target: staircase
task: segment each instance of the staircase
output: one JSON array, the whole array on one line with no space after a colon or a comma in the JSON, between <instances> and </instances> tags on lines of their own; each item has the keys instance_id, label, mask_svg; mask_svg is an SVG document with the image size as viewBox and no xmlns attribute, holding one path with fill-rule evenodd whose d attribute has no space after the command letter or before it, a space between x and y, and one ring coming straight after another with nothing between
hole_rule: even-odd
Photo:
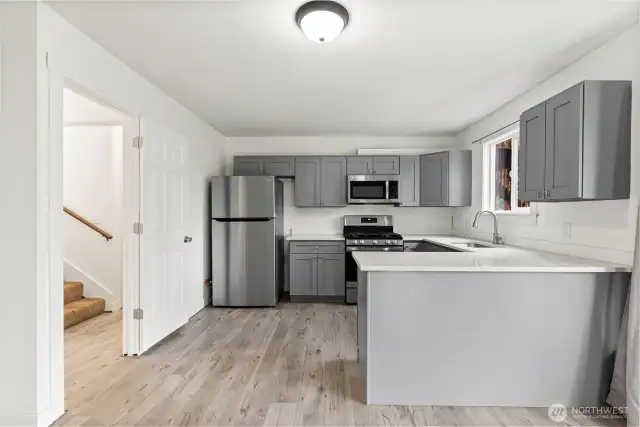
<instances>
[{"instance_id":1,"label":"staircase","mask_svg":"<svg viewBox=\"0 0 640 427\"><path fill-rule=\"evenodd\" d=\"M97 316L105 311L105 300L102 298L83 298L83 283L79 282L65 282L64 287L64 327L65 329Z\"/></svg>"}]
</instances>

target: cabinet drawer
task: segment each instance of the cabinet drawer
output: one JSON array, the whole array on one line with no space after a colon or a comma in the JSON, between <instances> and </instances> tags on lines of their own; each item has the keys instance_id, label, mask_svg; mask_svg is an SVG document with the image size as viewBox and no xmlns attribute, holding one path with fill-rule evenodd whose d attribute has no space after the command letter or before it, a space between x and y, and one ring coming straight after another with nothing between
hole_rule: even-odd
<instances>
[{"instance_id":1,"label":"cabinet drawer","mask_svg":"<svg viewBox=\"0 0 640 427\"><path fill-rule=\"evenodd\" d=\"M299 241L295 242L290 242L290 254L312 254L316 253L327 254L334 254L344 253L345 249L345 243L342 241Z\"/></svg>"}]
</instances>

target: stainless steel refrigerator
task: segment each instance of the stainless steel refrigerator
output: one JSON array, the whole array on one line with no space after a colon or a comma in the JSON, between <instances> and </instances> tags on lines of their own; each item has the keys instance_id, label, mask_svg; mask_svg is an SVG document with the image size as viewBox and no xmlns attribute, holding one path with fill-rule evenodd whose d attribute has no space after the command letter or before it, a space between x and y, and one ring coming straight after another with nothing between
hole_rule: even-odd
<instances>
[{"instance_id":1,"label":"stainless steel refrigerator","mask_svg":"<svg viewBox=\"0 0 640 427\"><path fill-rule=\"evenodd\" d=\"M245 307L276 306L284 281L283 183L274 177L250 176L213 177L211 185L212 233L212 305L228 307Z\"/></svg>"}]
</instances>

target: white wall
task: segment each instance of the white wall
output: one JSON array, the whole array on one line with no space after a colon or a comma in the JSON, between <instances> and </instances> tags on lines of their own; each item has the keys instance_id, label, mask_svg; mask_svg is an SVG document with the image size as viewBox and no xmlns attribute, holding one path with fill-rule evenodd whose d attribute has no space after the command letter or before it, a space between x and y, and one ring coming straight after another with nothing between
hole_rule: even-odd
<instances>
[{"instance_id":1,"label":"white wall","mask_svg":"<svg viewBox=\"0 0 640 427\"><path fill-rule=\"evenodd\" d=\"M0 147L0 192L2 203L0 210L0 299L0 341L3 349L0 353L0 425L32 425L36 419L37 406L36 401L37 320L38 312L36 283L41 277L42 256L38 251L38 210L43 208L38 205L37 113L36 2L0 2L0 43L1 47L0 68Z\"/></svg>"},{"instance_id":2,"label":"white wall","mask_svg":"<svg viewBox=\"0 0 640 427\"><path fill-rule=\"evenodd\" d=\"M486 239L491 239L492 219L484 216L479 231L470 227L473 215L482 208L482 147L471 142L517 120L522 112L563 90L585 79L624 80L634 80L633 107L634 111L632 145L632 200L567 203L545 203L533 204L533 210L539 213L539 217L500 217L500 226L507 243L613 262L632 263L635 231L635 220L640 173L639 163L640 141L638 130L640 126L640 68L638 63L640 48L640 27L636 25L616 38L531 90L483 120L458 135L460 142L473 149L473 208L461 209L457 212L454 224L455 232Z\"/></svg>"},{"instance_id":3,"label":"white wall","mask_svg":"<svg viewBox=\"0 0 640 427\"><path fill-rule=\"evenodd\" d=\"M314 154L337 155L356 155L358 149L423 149L427 152L440 148L452 148L458 143L454 137L410 137L329 136L325 137L239 137L227 139L227 173L232 174L233 155L310 155ZM285 180L284 211L285 233L304 234L333 234L342 232L342 219L343 215L388 214L394 215L397 231L408 233L433 233L438 234L450 233L454 209L444 208L415 208L405 207L399 208L384 206L349 206L345 208L298 208L294 207L293 188L293 180Z\"/></svg>"},{"instance_id":4,"label":"white wall","mask_svg":"<svg viewBox=\"0 0 640 427\"><path fill-rule=\"evenodd\" d=\"M1 81L0 142L3 151L0 160L0 191L4 205L0 211L0 326L0 340L7 351L0 352L0 425L49 425L64 412L63 366L63 308L62 237L62 111L64 82L69 79L97 96L108 100L133 116L143 116L160 122L190 138L193 158L189 186L193 191L189 225L194 238L194 247L192 275L187 279L193 291L189 301L195 312L204 305L202 282L205 276L206 227L208 223L205 200L208 177L221 172L224 161L224 137L215 130L133 71L56 14L43 2L0 2L0 42L2 46Z\"/></svg>"},{"instance_id":5,"label":"white wall","mask_svg":"<svg viewBox=\"0 0 640 427\"><path fill-rule=\"evenodd\" d=\"M65 126L63 140L64 147L63 160L63 200L64 206L74 211L112 235L114 239L108 240L69 215L64 215L63 246L65 262L65 280L74 280L69 276L77 277L78 272L87 277L84 281L84 297L105 297L107 310L113 311L121 308L122 298L122 250L123 246L122 223L123 197L123 126ZM64 118L67 123L68 104L64 105ZM72 269L77 271L70 275Z\"/></svg>"}]
</instances>

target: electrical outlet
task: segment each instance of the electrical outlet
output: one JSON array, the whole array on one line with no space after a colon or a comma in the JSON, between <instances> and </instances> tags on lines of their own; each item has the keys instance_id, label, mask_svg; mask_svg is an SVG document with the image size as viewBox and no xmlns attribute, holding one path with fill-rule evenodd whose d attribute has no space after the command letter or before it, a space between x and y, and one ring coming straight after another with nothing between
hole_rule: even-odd
<instances>
[{"instance_id":1,"label":"electrical outlet","mask_svg":"<svg viewBox=\"0 0 640 427\"><path fill-rule=\"evenodd\" d=\"M571 224L567 223L564 223L563 226L563 238L566 240L570 240L571 238Z\"/></svg>"}]
</instances>

